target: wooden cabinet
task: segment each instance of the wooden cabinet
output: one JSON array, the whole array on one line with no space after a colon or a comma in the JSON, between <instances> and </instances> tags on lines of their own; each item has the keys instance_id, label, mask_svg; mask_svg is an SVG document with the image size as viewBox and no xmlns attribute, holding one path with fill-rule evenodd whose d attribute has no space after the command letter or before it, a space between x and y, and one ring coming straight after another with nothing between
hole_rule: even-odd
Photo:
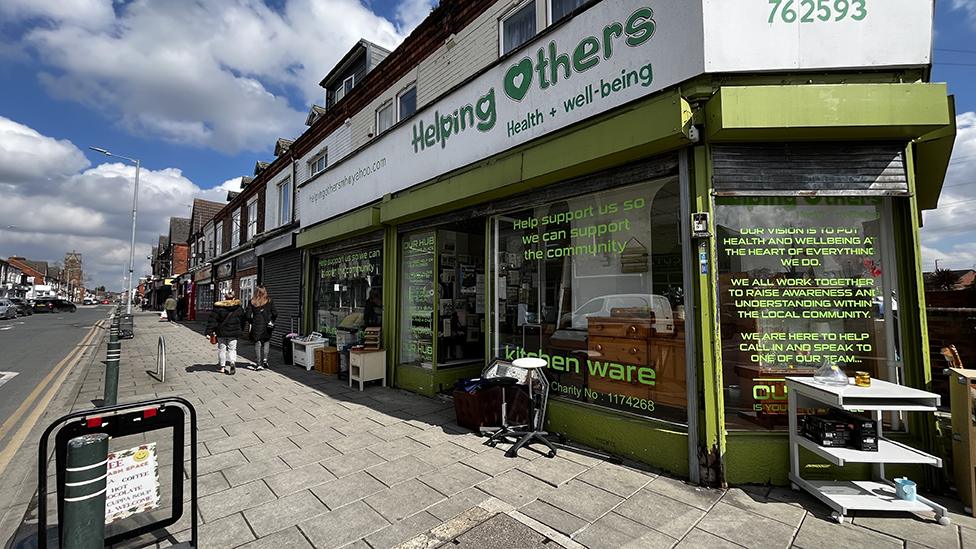
<instances>
[{"instance_id":1,"label":"wooden cabinet","mask_svg":"<svg viewBox=\"0 0 976 549\"><path fill-rule=\"evenodd\" d=\"M349 386L351 387L354 381L359 383L361 392L365 382L375 380L381 380L384 387L386 386L386 354L384 350L350 350Z\"/></svg>"},{"instance_id":2,"label":"wooden cabinet","mask_svg":"<svg viewBox=\"0 0 976 549\"><path fill-rule=\"evenodd\" d=\"M602 365L611 364L607 369L608 375L589 375L587 384L590 389L604 393L616 394L651 400L659 404L682 408L687 406L686 388L685 345L683 332L668 334L657 334L654 328L654 320L647 318L601 317L589 317L588 322L588 353L590 362L602 364L596 371L602 371ZM653 368L655 377L653 385L639 382L637 369L646 367ZM611 370L623 373L623 379L615 379L609 375Z\"/></svg>"}]
</instances>

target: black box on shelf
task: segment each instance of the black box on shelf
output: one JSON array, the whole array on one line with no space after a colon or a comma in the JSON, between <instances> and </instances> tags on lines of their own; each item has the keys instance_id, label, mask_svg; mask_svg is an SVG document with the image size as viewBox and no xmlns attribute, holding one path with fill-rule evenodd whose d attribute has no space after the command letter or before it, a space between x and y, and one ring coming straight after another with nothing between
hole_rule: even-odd
<instances>
[{"instance_id":1,"label":"black box on shelf","mask_svg":"<svg viewBox=\"0 0 976 549\"><path fill-rule=\"evenodd\" d=\"M847 422L833 418L822 416L807 415L800 418L802 423L800 427L802 435L822 446L827 447L845 447L848 442L849 435Z\"/></svg>"},{"instance_id":2,"label":"black box on shelf","mask_svg":"<svg viewBox=\"0 0 976 549\"><path fill-rule=\"evenodd\" d=\"M879 447L878 435L876 423L872 419L866 418L841 410L833 409L830 415L837 420L846 422L848 425L847 429L849 433L848 442L848 446L857 450L874 452L878 451Z\"/></svg>"}]
</instances>

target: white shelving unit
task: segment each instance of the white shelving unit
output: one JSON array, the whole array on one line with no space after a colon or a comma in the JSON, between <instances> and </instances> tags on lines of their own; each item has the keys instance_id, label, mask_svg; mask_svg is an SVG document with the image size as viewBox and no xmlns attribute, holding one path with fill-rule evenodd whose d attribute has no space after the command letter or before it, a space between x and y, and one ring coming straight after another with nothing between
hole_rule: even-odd
<instances>
[{"instance_id":1,"label":"white shelving unit","mask_svg":"<svg viewBox=\"0 0 976 549\"><path fill-rule=\"evenodd\" d=\"M907 501L897 498L894 484L885 477L885 464L923 464L942 468L942 459L883 437L882 413L888 411L935 411L940 402L939 395L873 379L869 388L856 387L851 379L848 386L832 386L816 383L811 377L789 377L786 381L788 389L790 458L791 462L790 479L795 489L803 488L834 510L833 517L837 522L843 522L846 515L855 510L876 511L919 512L934 511L940 524L949 525L947 509L921 496L914 501ZM852 449L824 447L798 433L798 408L822 408L827 406L847 411L870 411L877 428L879 447L877 453ZM860 481L815 481L803 479L800 475L799 450L801 446L834 465L843 466L849 463L873 463L873 479Z\"/></svg>"}]
</instances>

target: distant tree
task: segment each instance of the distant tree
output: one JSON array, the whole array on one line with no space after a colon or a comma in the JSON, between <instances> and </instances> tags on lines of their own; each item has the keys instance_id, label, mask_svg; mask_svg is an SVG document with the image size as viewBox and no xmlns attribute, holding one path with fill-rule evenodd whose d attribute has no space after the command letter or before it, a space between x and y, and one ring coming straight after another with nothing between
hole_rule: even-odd
<instances>
[{"instance_id":1,"label":"distant tree","mask_svg":"<svg viewBox=\"0 0 976 549\"><path fill-rule=\"evenodd\" d=\"M942 268L940 269L936 269L930 276L931 285L934 289L943 290L950 290L954 289L959 280L959 275L946 268Z\"/></svg>"},{"instance_id":2,"label":"distant tree","mask_svg":"<svg viewBox=\"0 0 976 549\"><path fill-rule=\"evenodd\" d=\"M95 290L96 292L100 292L104 293L106 291L106 287L104 286L97 286Z\"/></svg>"}]
</instances>

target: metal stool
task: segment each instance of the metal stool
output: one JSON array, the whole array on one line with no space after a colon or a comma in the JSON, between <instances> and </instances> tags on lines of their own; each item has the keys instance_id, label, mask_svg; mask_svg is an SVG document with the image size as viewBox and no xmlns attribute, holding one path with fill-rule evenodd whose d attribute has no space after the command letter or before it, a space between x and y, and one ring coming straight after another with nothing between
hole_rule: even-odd
<instances>
[{"instance_id":1,"label":"metal stool","mask_svg":"<svg viewBox=\"0 0 976 549\"><path fill-rule=\"evenodd\" d=\"M556 447L547 439L548 433L543 430L548 399L549 383L542 370L547 366L546 360L539 358L519 358L512 363L514 367L524 369L528 372L527 380L529 387L529 423L524 430L513 430L509 435L520 439L505 452L506 457L516 457L519 450L525 446L535 443L544 444L549 450L546 457L552 458L556 456ZM533 385L537 379L542 389L538 395L533 394ZM535 402L536 396L540 397L537 409Z\"/></svg>"}]
</instances>

